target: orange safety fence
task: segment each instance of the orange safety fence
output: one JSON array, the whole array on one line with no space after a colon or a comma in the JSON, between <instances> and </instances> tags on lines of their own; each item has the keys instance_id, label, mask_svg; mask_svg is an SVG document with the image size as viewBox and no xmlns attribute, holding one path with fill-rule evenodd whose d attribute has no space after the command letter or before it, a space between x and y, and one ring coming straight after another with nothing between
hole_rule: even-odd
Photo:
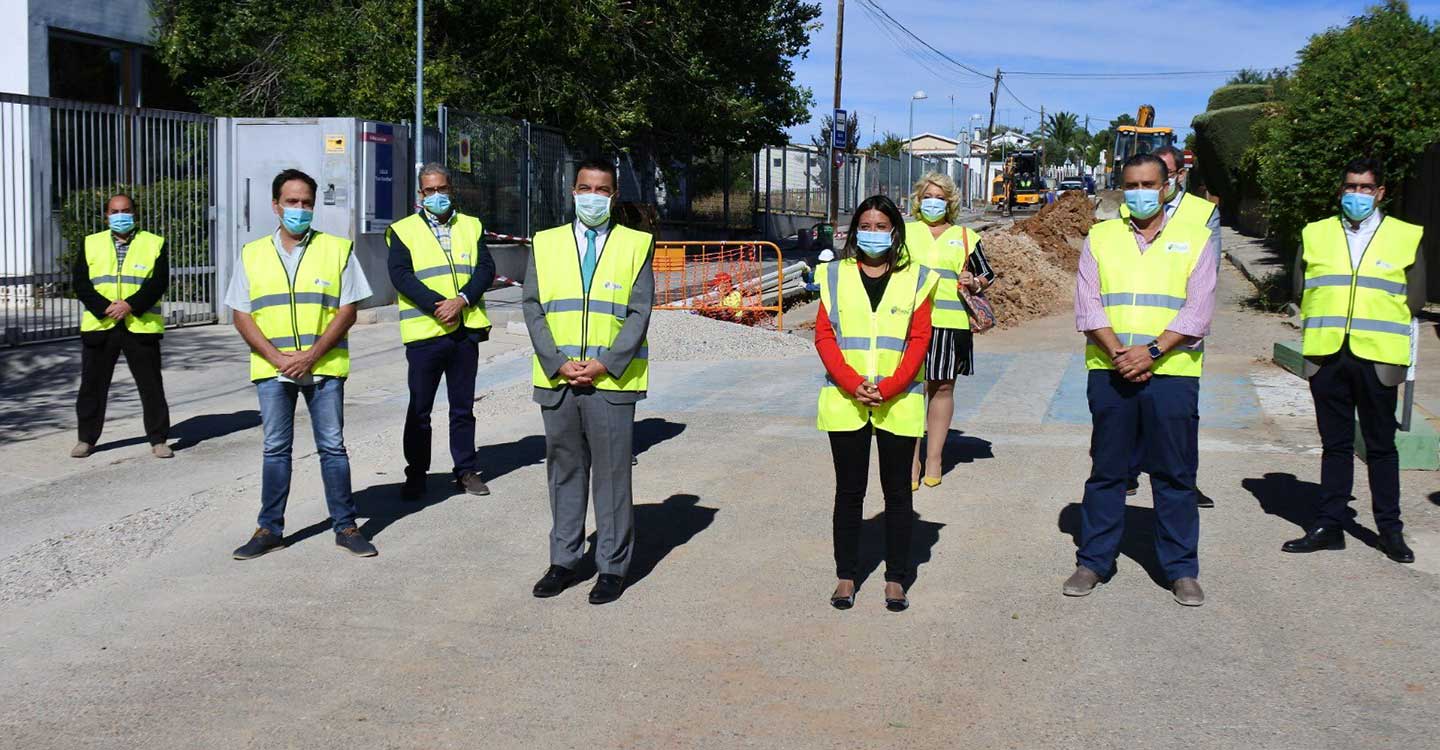
<instances>
[{"instance_id":1,"label":"orange safety fence","mask_svg":"<svg viewBox=\"0 0 1440 750\"><path fill-rule=\"evenodd\" d=\"M783 330L783 262L779 248L771 242L719 242L685 241L681 242L657 242L653 264L656 294L655 307L659 309L694 310L705 316L750 325L761 325L773 317L776 330ZM773 270L766 270L771 257L774 263ZM768 298L773 298L773 304L765 304Z\"/></svg>"}]
</instances>

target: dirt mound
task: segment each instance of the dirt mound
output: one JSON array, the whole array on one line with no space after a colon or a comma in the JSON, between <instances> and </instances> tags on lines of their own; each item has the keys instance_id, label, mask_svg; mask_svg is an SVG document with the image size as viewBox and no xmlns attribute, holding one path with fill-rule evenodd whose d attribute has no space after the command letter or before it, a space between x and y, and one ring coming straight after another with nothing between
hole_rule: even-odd
<instances>
[{"instance_id":1,"label":"dirt mound","mask_svg":"<svg viewBox=\"0 0 1440 750\"><path fill-rule=\"evenodd\" d=\"M999 277L985 295L994 305L1000 327L1012 327L1028 320L1063 312L1073 301L1075 261L1070 261L1070 269L1062 269L1057 260L1028 234L1009 230L997 230L981 233L985 255Z\"/></svg>"},{"instance_id":2,"label":"dirt mound","mask_svg":"<svg viewBox=\"0 0 1440 750\"><path fill-rule=\"evenodd\" d=\"M1078 191L1068 191L1061 194L1057 200L1045 206L1034 216L1015 223L1015 229L1031 238L1054 259L1059 268L1071 272L1077 268L1080 249L1084 238L1094 223L1094 207L1088 197Z\"/></svg>"}]
</instances>

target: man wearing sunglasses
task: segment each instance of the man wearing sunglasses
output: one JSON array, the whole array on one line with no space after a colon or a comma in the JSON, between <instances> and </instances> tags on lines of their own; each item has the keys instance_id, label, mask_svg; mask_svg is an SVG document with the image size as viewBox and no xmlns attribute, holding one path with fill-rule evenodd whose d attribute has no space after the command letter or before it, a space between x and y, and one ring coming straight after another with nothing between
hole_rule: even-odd
<instances>
[{"instance_id":1,"label":"man wearing sunglasses","mask_svg":"<svg viewBox=\"0 0 1440 750\"><path fill-rule=\"evenodd\" d=\"M1339 195L1340 214L1307 225L1302 232L1303 248L1294 276L1296 297L1301 299L1304 369L1314 399L1322 447L1320 504L1316 518L1305 535L1282 545L1285 552L1304 553L1345 547L1343 527L1354 515L1348 506L1353 486L1356 420L1366 448L1368 476L1381 551L1397 563L1412 563L1415 557L1403 538L1400 510L1399 460L1395 443L1397 386L1405 381L1411 360L1411 321L1426 301L1424 258L1418 250L1423 228L1382 214L1378 206L1385 196L1383 167L1377 159L1359 157L1344 167Z\"/></svg>"},{"instance_id":2,"label":"man wearing sunglasses","mask_svg":"<svg viewBox=\"0 0 1440 750\"><path fill-rule=\"evenodd\" d=\"M481 221L454 209L448 171L437 162L423 166L418 177L420 210L388 227L387 235L389 276L397 291L401 333L408 364L409 403L403 435L406 478L400 494L404 500L415 501L423 498L431 459L432 436L430 415L442 375L446 381L449 406L449 440L454 480L460 490L477 496L490 494L481 477L475 447L475 424L473 406L479 342L488 339L490 325L482 297L495 278L495 264L485 245Z\"/></svg>"}]
</instances>

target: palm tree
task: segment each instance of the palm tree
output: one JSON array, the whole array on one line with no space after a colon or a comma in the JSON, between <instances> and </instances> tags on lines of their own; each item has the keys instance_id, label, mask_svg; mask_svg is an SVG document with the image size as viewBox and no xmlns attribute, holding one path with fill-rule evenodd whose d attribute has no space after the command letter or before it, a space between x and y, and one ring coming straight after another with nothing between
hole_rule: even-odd
<instances>
[{"instance_id":1,"label":"palm tree","mask_svg":"<svg viewBox=\"0 0 1440 750\"><path fill-rule=\"evenodd\" d=\"M1072 112L1060 111L1048 116L1041 126L1041 132L1046 144L1046 161L1053 164L1063 163L1070 149L1082 147L1088 138L1080 126L1078 115Z\"/></svg>"}]
</instances>

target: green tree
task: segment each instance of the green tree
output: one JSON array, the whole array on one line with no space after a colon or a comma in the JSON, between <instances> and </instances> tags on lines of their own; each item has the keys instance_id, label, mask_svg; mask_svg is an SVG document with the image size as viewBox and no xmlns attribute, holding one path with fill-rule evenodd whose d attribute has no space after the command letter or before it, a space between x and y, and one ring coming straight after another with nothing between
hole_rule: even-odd
<instances>
[{"instance_id":1,"label":"green tree","mask_svg":"<svg viewBox=\"0 0 1440 750\"><path fill-rule=\"evenodd\" d=\"M1238 71L1227 81L1227 85L1252 84L1260 84L1265 82L1265 76L1261 71L1251 68L1243 68Z\"/></svg>"},{"instance_id":2,"label":"green tree","mask_svg":"<svg viewBox=\"0 0 1440 750\"><path fill-rule=\"evenodd\" d=\"M1046 163L1051 166L1060 165L1070 159L1070 153L1072 149L1083 154L1089 136L1080 126L1078 114L1061 111L1047 116L1041 127L1043 137Z\"/></svg>"},{"instance_id":3,"label":"green tree","mask_svg":"<svg viewBox=\"0 0 1440 750\"><path fill-rule=\"evenodd\" d=\"M875 156L900 157L904 150L906 142L901 136L887 130L870 146L870 153Z\"/></svg>"},{"instance_id":4,"label":"green tree","mask_svg":"<svg viewBox=\"0 0 1440 750\"><path fill-rule=\"evenodd\" d=\"M1260 184L1268 200L1266 212L1272 234L1288 249L1295 248L1302 225L1335 212L1339 171L1351 157L1372 156L1385 163L1392 201L1423 149L1440 139L1440 27L1412 17L1405 2L1391 0L1352 20L1346 27L1331 29L1310 39L1271 116L1257 123L1249 163L1258 170Z\"/></svg>"},{"instance_id":5,"label":"green tree","mask_svg":"<svg viewBox=\"0 0 1440 750\"><path fill-rule=\"evenodd\" d=\"M426 3L425 99L461 109L531 119L610 147L629 142L696 152L709 148L743 149L780 141L785 129L805 120L813 97L796 82L791 60L805 56L820 5L800 0L661 0L639 3L628 0L432 0ZM154 0L157 55L206 112L240 116L354 116L394 121L413 118L414 0L324 0L299 6L288 0ZM300 11L304 22L282 23Z\"/></svg>"},{"instance_id":6,"label":"green tree","mask_svg":"<svg viewBox=\"0 0 1440 750\"><path fill-rule=\"evenodd\" d=\"M1099 164L1101 152L1106 152L1108 158L1112 158L1116 132L1117 128L1122 125L1133 125L1137 122L1132 114L1124 113L1111 120L1107 128L1102 130L1090 137L1086 153L1087 162L1091 164Z\"/></svg>"}]
</instances>

